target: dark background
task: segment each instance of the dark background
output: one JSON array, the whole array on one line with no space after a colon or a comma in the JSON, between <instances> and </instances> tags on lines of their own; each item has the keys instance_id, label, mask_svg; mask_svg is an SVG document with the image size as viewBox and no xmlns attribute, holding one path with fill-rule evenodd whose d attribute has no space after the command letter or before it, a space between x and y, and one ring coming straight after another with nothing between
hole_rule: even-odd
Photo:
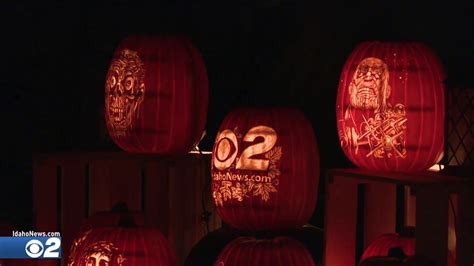
<instances>
[{"instance_id":1,"label":"dark background","mask_svg":"<svg viewBox=\"0 0 474 266\"><path fill-rule=\"evenodd\" d=\"M339 146L336 132L335 101L339 75L345 60L355 45L365 40L422 41L437 51L448 73L447 86L473 87L474 65L474 5L472 0L454 0L445 2L360 0L346 1L328 1L322 4L317 1L275 0L243 1L156 1L152 4L122 0L109 3L89 3L48 4L43 1L31 4L19 1L4 1L0 4L1 54L2 62L0 70L2 133L2 144L0 180L0 220L7 219L23 227L32 228L32 154L41 152L117 150L116 146L107 138L102 110L105 74L114 49L118 42L130 34L183 33L190 36L203 55L209 76L210 96L207 128L208 134L200 147L210 151L219 124L228 112L238 106L259 106L282 105L300 108L312 122L320 147L322 169L349 166ZM315 224L321 224L320 201Z\"/></svg>"}]
</instances>

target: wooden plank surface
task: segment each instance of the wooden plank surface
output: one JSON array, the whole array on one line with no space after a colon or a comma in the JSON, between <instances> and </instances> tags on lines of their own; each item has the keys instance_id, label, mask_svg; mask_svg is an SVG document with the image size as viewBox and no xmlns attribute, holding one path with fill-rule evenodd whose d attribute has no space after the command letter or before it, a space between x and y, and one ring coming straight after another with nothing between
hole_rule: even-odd
<instances>
[{"instance_id":1,"label":"wooden plank surface","mask_svg":"<svg viewBox=\"0 0 474 266\"><path fill-rule=\"evenodd\" d=\"M352 178L362 180L370 180L380 182L407 185L424 185L429 184L452 183L466 181L468 178L452 175L452 171L440 172L427 171L416 173L412 173L408 174L404 173L374 171L356 168L348 168L344 169L330 169L326 171L329 176L343 176L347 178Z\"/></svg>"},{"instance_id":2,"label":"wooden plank surface","mask_svg":"<svg viewBox=\"0 0 474 266\"><path fill-rule=\"evenodd\" d=\"M364 230L364 247L367 247L374 239L382 234L391 233L395 233L396 227L396 185L383 183L367 183L365 189L365 206L364 213L365 217Z\"/></svg>"},{"instance_id":3,"label":"wooden plank surface","mask_svg":"<svg viewBox=\"0 0 474 266\"><path fill-rule=\"evenodd\" d=\"M135 211L141 209L141 169L139 163L134 160L97 160L90 163L90 208L90 214L102 211L108 211L116 204L120 202L126 203L129 209Z\"/></svg>"},{"instance_id":4,"label":"wooden plank surface","mask_svg":"<svg viewBox=\"0 0 474 266\"><path fill-rule=\"evenodd\" d=\"M168 238L169 226L169 219L168 219L170 211L169 196L169 171L168 162L161 160L154 160L146 163L145 168L145 196L144 211L146 214L147 224L157 226L164 235Z\"/></svg>"},{"instance_id":5,"label":"wooden plank surface","mask_svg":"<svg viewBox=\"0 0 474 266\"><path fill-rule=\"evenodd\" d=\"M79 160L74 162L67 162L62 165L63 173L63 179L62 183L63 187L62 202L62 224L61 232L62 234L62 254L63 256L62 265L66 265L69 252L72 242L77 235L79 229L86 217L87 203L86 194L86 166L85 162Z\"/></svg>"},{"instance_id":6,"label":"wooden plank surface","mask_svg":"<svg viewBox=\"0 0 474 266\"><path fill-rule=\"evenodd\" d=\"M324 265L355 265L356 241L357 200L357 192L358 184L351 182L343 183L338 178L339 182L327 182L326 193L325 220L324 261Z\"/></svg>"},{"instance_id":7,"label":"wooden plank surface","mask_svg":"<svg viewBox=\"0 0 474 266\"><path fill-rule=\"evenodd\" d=\"M60 219L58 215L58 204L59 200L58 189L58 165L53 162L46 160L38 160L33 163L33 201L35 228L36 231L54 232L60 231L59 225ZM56 266L61 262L58 260L37 260L37 266Z\"/></svg>"},{"instance_id":8,"label":"wooden plank surface","mask_svg":"<svg viewBox=\"0 0 474 266\"><path fill-rule=\"evenodd\" d=\"M459 194L458 211L457 242L457 261L459 266L465 266L463 265L471 266L474 262L474 182L471 182L465 185Z\"/></svg>"},{"instance_id":9,"label":"wooden plank surface","mask_svg":"<svg viewBox=\"0 0 474 266\"><path fill-rule=\"evenodd\" d=\"M448 221L448 192L444 188L437 186L430 186L428 187L419 188L416 194L417 199L416 200L416 222L417 226L416 231L416 254L428 258L434 262L436 266L443 266L447 265L447 247L448 239L447 235Z\"/></svg>"}]
</instances>

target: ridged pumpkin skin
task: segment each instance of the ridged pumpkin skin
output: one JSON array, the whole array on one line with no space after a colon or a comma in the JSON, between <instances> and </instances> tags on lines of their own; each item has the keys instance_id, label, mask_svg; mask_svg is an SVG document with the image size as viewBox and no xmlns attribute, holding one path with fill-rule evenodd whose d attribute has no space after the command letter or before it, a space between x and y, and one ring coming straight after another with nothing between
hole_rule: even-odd
<instances>
[{"instance_id":1,"label":"ridged pumpkin skin","mask_svg":"<svg viewBox=\"0 0 474 266\"><path fill-rule=\"evenodd\" d=\"M246 108L233 111L224 119L218 132L214 146L211 165L213 198L219 214L223 221L236 229L252 231L279 230L298 229L310 219L316 204L319 180L319 156L317 143L310 123L301 112L292 109L276 108Z\"/></svg>"},{"instance_id":2,"label":"ridged pumpkin skin","mask_svg":"<svg viewBox=\"0 0 474 266\"><path fill-rule=\"evenodd\" d=\"M108 263L109 266L177 266L177 260L167 241L164 237L157 229L138 227L129 228L119 227L97 227L84 232L74 242L71 249L68 266L106 265L101 263Z\"/></svg>"},{"instance_id":3,"label":"ridged pumpkin skin","mask_svg":"<svg viewBox=\"0 0 474 266\"><path fill-rule=\"evenodd\" d=\"M164 37L132 36L122 41L116 49L107 74L105 88L105 106L106 122L109 134L113 141L126 152L157 154L179 154L188 152L201 139L207 116L208 94L208 82L204 62L199 52L186 37Z\"/></svg>"},{"instance_id":4,"label":"ridged pumpkin skin","mask_svg":"<svg viewBox=\"0 0 474 266\"><path fill-rule=\"evenodd\" d=\"M389 234L385 234L378 237L369 244L365 250L360 260L361 261L360 266L369 265L383 265L375 262L379 260L383 261L382 257L388 258L390 249L395 248L400 248L403 252L409 258L404 265L426 265L421 263L422 259L420 258L416 258L415 253L416 240L412 231L411 235ZM448 266L455 266L456 262L454 257L450 251L448 251ZM365 264L363 262L371 258L375 258L373 263ZM398 265L397 263L392 265Z\"/></svg>"},{"instance_id":5,"label":"ridged pumpkin skin","mask_svg":"<svg viewBox=\"0 0 474 266\"><path fill-rule=\"evenodd\" d=\"M389 254L389 250L393 248L400 248L406 256L415 256L415 237L402 236L398 234L385 234L378 237L370 243L365 250L361 258L361 261L371 257L387 257Z\"/></svg>"},{"instance_id":6,"label":"ridged pumpkin skin","mask_svg":"<svg viewBox=\"0 0 474 266\"><path fill-rule=\"evenodd\" d=\"M253 238L241 237L228 244L221 253L214 266L239 266L243 265L250 266L311 266L315 265L311 256L304 246L294 239L286 237L279 237L269 240L257 240Z\"/></svg>"},{"instance_id":7,"label":"ridged pumpkin skin","mask_svg":"<svg viewBox=\"0 0 474 266\"><path fill-rule=\"evenodd\" d=\"M385 171L414 172L426 170L441 159L444 144L445 90L443 82L446 78L440 62L436 55L425 45L417 43L365 42L356 47L347 60L341 74L337 96L336 108L338 132L342 149L347 157L358 167L371 170Z\"/></svg>"}]
</instances>

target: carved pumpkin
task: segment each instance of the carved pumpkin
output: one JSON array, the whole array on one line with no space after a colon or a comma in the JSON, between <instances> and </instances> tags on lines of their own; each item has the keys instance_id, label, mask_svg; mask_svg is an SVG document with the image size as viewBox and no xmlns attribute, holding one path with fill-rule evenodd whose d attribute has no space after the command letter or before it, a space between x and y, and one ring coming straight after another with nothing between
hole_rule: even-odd
<instances>
[{"instance_id":1,"label":"carved pumpkin","mask_svg":"<svg viewBox=\"0 0 474 266\"><path fill-rule=\"evenodd\" d=\"M435 266L434 264L425 259L419 258L415 256L413 257L409 257L405 259L402 259L390 257L372 257L367 259L362 262L361 262L360 266Z\"/></svg>"},{"instance_id":2,"label":"carved pumpkin","mask_svg":"<svg viewBox=\"0 0 474 266\"><path fill-rule=\"evenodd\" d=\"M99 266L103 265L114 266L142 266L147 265L174 266L178 265L176 257L170 247L168 242L160 232L156 228L141 227L137 227L129 220L125 222L123 218L119 225L114 227L94 227L81 233L79 237L75 239L71 248L68 264L68 266Z\"/></svg>"},{"instance_id":3,"label":"carved pumpkin","mask_svg":"<svg viewBox=\"0 0 474 266\"><path fill-rule=\"evenodd\" d=\"M169 154L186 153L199 141L204 129L207 115L208 93L208 83L206 71L201 55L188 39L180 37L155 37L133 36L122 41L116 49L107 74L105 88L105 106L106 122L109 134L115 143L125 151L137 153Z\"/></svg>"},{"instance_id":4,"label":"carved pumpkin","mask_svg":"<svg viewBox=\"0 0 474 266\"><path fill-rule=\"evenodd\" d=\"M98 212L89 217L82 223L80 231L85 231L89 230L93 228L102 227L109 227L118 226L121 221L127 221L135 226L145 226L145 216L143 212L135 211L130 211L125 203L117 203L112 207L110 211Z\"/></svg>"},{"instance_id":5,"label":"carved pumpkin","mask_svg":"<svg viewBox=\"0 0 474 266\"><path fill-rule=\"evenodd\" d=\"M311 256L304 246L294 239L286 237L279 237L269 240L258 240L254 238L244 237L240 237L228 244L221 253L214 266L239 266L243 265L250 266L254 265L263 266L285 265L286 266L311 266L315 265Z\"/></svg>"},{"instance_id":6,"label":"carved pumpkin","mask_svg":"<svg viewBox=\"0 0 474 266\"><path fill-rule=\"evenodd\" d=\"M223 120L214 145L211 165L213 198L219 214L223 221L237 229L254 231L263 230L282 230L299 228L308 221L312 214L316 204L319 179L319 157L317 143L310 123L301 112L290 109L266 109L249 108L233 111Z\"/></svg>"},{"instance_id":7,"label":"carved pumpkin","mask_svg":"<svg viewBox=\"0 0 474 266\"><path fill-rule=\"evenodd\" d=\"M297 230L293 230L285 232L266 232L262 234L259 232L243 232L231 229L232 228L222 228L214 231L208 234L195 245L189 254L184 264L186 266L194 266L213 265L216 261L219 255L228 243L240 237L253 237L257 239L266 239L275 237L277 235L281 237L289 237L298 241L304 246L312 257L316 265L322 260L323 246L323 233L320 229L310 226L305 226Z\"/></svg>"},{"instance_id":8,"label":"carved pumpkin","mask_svg":"<svg viewBox=\"0 0 474 266\"><path fill-rule=\"evenodd\" d=\"M395 257L394 253L399 250L399 255L395 256L398 258L412 257L416 255L415 252L415 246L416 242L415 235L415 228L408 228L400 234L385 234L380 236L375 239L368 245L363 254L360 260L362 262L369 258L376 257ZM448 266L455 266L456 264L455 260L451 252L448 250ZM421 261L419 257L417 261ZM377 265L375 264L369 264L372 265ZM361 266L365 264L360 264ZM411 261L415 259L409 260Z\"/></svg>"},{"instance_id":9,"label":"carved pumpkin","mask_svg":"<svg viewBox=\"0 0 474 266\"><path fill-rule=\"evenodd\" d=\"M412 172L426 170L440 160L443 152L444 138L444 118L445 114L444 85L445 76L440 61L430 49L419 43L401 43L367 42L359 45L348 58L342 72L339 84L336 107L338 131L341 146L346 156L357 166L370 170Z\"/></svg>"}]
</instances>

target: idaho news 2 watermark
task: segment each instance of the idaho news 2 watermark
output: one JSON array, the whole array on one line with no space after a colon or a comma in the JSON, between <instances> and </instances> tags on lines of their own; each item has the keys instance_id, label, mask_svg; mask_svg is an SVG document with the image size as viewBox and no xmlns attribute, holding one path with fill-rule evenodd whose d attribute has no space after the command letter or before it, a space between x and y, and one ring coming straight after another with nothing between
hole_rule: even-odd
<instances>
[{"instance_id":1,"label":"idaho news 2 watermark","mask_svg":"<svg viewBox=\"0 0 474 266\"><path fill-rule=\"evenodd\" d=\"M11 237L4 237L0 236L0 259L61 259L61 237L59 232L55 232L13 231Z\"/></svg>"}]
</instances>

